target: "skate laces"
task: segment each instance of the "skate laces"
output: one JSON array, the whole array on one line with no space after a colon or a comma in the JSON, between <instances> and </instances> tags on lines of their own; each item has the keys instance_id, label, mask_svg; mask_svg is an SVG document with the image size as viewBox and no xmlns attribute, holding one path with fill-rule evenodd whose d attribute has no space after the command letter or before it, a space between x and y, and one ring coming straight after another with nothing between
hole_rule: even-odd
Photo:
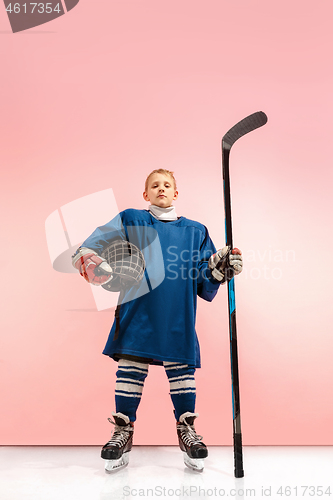
<instances>
[{"instance_id":1,"label":"skate laces","mask_svg":"<svg viewBox=\"0 0 333 500\"><path fill-rule=\"evenodd\" d=\"M128 425L122 426L117 425L111 418L108 418L108 421L115 426L113 432L113 434L107 444L108 445L114 445L120 447L121 447L125 445L127 441L132 428L129 423Z\"/></svg>"},{"instance_id":2,"label":"skate laces","mask_svg":"<svg viewBox=\"0 0 333 500\"><path fill-rule=\"evenodd\" d=\"M187 446L192 446L193 444L202 443L203 436L197 434L194 427L189 424L184 419L184 423L177 424L177 429L180 431L182 439Z\"/></svg>"}]
</instances>

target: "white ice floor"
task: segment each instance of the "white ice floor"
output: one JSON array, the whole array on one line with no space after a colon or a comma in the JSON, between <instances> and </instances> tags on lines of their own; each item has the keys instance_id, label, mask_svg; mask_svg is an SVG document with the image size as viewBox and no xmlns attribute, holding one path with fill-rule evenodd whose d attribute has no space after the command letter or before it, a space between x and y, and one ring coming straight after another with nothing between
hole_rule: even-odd
<instances>
[{"instance_id":1,"label":"white ice floor","mask_svg":"<svg viewBox=\"0 0 333 500\"><path fill-rule=\"evenodd\" d=\"M222 499L227 497L239 499L258 498L282 499L320 498L326 500L333 499L333 447L305 447L244 447L244 462L245 478L235 479L233 475L233 452L231 447L209 447L209 456L206 460L204 472L198 473L187 469L183 464L181 451L176 447L134 446L130 454L130 462L129 466L112 474L105 474L104 469L104 462L100 457L100 448L93 447L0 447L0 500L77 500L160 499L164 500L177 499Z\"/></svg>"}]
</instances>

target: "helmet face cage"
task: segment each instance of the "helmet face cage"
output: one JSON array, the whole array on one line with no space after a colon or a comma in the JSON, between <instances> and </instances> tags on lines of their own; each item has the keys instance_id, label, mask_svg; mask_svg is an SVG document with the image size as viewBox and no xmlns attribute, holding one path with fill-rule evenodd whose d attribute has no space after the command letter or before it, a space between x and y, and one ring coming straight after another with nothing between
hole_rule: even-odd
<instances>
[{"instance_id":1,"label":"helmet face cage","mask_svg":"<svg viewBox=\"0 0 333 500\"><path fill-rule=\"evenodd\" d=\"M101 255L108 263L111 267L113 272L113 279L102 287L110 291L119 291L125 288L128 288L141 281L145 270L145 262L142 252L133 244L125 240L117 240L104 249Z\"/></svg>"}]
</instances>

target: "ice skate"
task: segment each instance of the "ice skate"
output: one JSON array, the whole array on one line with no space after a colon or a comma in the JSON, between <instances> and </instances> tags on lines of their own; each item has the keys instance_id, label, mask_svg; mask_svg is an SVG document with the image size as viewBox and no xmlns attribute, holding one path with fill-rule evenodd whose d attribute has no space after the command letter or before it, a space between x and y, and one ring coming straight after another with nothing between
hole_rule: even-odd
<instances>
[{"instance_id":1,"label":"ice skate","mask_svg":"<svg viewBox=\"0 0 333 500\"><path fill-rule=\"evenodd\" d=\"M208 451L206 445L200 440L204 439L196 433L194 426L194 421L198 414L187 412L180 416L179 422L177 422L177 431L180 447L183 452L184 460L185 465L191 469L200 472L202 472L204 468L204 460L208 455Z\"/></svg>"},{"instance_id":2,"label":"ice skate","mask_svg":"<svg viewBox=\"0 0 333 500\"><path fill-rule=\"evenodd\" d=\"M110 473L125 467L129 462L129 453L132 447L134 427L127 416L119 412L120 413L112 413L114 420L108 419L115 427L111 439L102 447L101 456L106 461L105 466L105 472Z\"/></svg>"}]
</instances>

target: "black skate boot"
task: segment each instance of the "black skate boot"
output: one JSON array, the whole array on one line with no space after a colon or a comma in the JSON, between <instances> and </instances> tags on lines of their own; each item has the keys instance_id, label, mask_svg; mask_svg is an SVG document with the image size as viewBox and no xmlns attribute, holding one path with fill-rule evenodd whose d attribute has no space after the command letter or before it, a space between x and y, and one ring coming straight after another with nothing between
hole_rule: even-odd
<instances>
[{"instance_id":1,"label":"black skate boot","mask_svg":"<svg viewBox=\"0 0 333 500\"><path fill-rule=\"evenodd\" d=\"M130 422L129 417L119 412L120 413L111 413L114 418L114 422L109 418L109 422L116 426L115 427L111 438L103 447L101 453L101 457L106 460L105 471L109 473L124 467L128 465L129 461L129 453L132 447L133 434L134 430L134 424Z\"/></svg>"},{"instance_id":2,"label":"black skate boot","mask_svg":"<svg viewBox=\"0 0 333 500\"><path fill-rule=\"evenodd\" d=\"M180 447L183 452L185 465L193 470L201 472L204 467L204 460L208 455L208 451L206 446L202 441L202 436L197 435L194 426L194 421L198 414L189 412L186 412L180 416L179 421L177 424L177 431Z\"/></svg>"}]
</instances>

